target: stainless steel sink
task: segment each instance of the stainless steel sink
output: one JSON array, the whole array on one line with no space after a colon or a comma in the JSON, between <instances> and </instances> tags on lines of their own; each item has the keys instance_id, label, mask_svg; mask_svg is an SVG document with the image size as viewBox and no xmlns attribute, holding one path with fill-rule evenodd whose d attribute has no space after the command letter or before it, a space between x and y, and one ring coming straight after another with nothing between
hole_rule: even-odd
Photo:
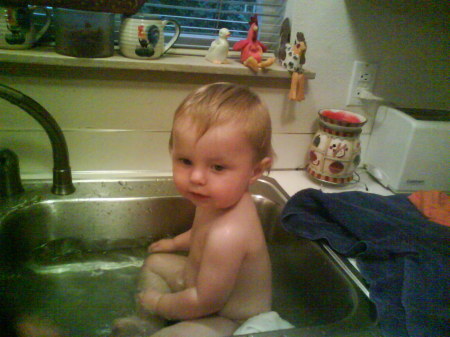
<instances>
[{"instance_id":1,"label":"stainless steel sink","mask_svg":"<svg viewBox=\"0 0 450 337\"><path fill-rule=\"evenodd\" d=\"M56 196L49 193L50 182L34 182L24 184L26 192L18 197L0 200L0 222L1 284L13 309L20 313L31 313L55 322L69 336L109 336L111 321L130 314L134 311L135 278L146 255L146 248L152 241L180 233L188 229L192 221L194 210L192 205L178 195L170 177L116 181L76 181L76 193L66 196ZM272 178L262 178L251 189L265 230L273 265L273 309L294 325L296 329L252 335L257 336L350 336L352 332L359 336L375 327L376 320L374 307L367 297L363 286L343 260L322 244L299 238L285 232L279 224L279 216L288 196ZM375 336L372 331L366 336Z\"/></svg>"}]
</instances>

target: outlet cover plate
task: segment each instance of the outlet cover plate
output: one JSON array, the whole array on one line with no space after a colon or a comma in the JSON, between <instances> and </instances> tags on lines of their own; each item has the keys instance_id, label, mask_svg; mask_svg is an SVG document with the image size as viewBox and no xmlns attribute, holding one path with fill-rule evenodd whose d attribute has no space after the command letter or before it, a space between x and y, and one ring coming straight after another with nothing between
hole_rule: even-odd
<instances>
[{"instance_id":1,"label":"outlet cover plate","mask_svg":"<svg viewBox=\"0 0 450 337\"><path fill-rule=\"evenodd\" d=\"M363 88L369 91L372 91L374 87L376 74L378 68L377 64L359 61L355 61L353 67L351 79L349 87L348 95L347 100L347 105L363 105L363 102L360 98L360 89Z\"/></svg>"}]
</instances>

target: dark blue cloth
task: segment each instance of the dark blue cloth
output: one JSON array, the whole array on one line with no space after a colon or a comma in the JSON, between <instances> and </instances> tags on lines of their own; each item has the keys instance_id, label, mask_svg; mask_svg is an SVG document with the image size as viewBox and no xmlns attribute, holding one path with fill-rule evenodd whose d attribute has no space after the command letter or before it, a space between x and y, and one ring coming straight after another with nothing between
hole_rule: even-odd
<instances>
[{"instance_id":1,"label":"dark blue cloth","mask_svg":"<svg viewBox=\"0 0 450 337\"><path fill-rule=\"evenodd\" d=\"M348 257L355 257L362 275L369 284L370 297L377 307L380 328L385 336L399 337L404 336L442 337L450 335L450 301L449 296L450 228L427 220L408 199L406 195L383 196L361 192L326 193L313 189L307 189L299 192L290 199L283 210L282 219L283 227L288 231L311 240L325 239L334 250Z\"/></svg>"}]
</instances>

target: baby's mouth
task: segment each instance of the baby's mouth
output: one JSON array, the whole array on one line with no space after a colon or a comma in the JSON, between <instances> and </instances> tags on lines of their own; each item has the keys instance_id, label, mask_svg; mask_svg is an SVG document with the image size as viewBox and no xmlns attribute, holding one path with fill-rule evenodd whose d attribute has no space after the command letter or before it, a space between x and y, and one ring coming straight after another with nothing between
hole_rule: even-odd
<instances>
[{"instance_id":1,"label":"baby's mouth","mask_svg":"<svg viewBox=\"0 0 450 337\"><path fill-rule=\"evenodd\" d=\"M204 194L199 193L190 191L189 193L192 197L196 199L200 199L203 200L208 198L208 196Z\"/></svg>"}]
</instances>

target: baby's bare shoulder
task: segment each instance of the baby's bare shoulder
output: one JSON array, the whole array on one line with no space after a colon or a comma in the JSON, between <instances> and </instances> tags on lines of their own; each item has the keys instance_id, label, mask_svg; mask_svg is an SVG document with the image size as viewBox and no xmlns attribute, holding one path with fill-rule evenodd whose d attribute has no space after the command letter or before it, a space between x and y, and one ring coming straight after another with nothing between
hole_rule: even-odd
<instances>
[{"instance_id":1,"label":"baby's bare shoulder","mask_svg":"<svg viewBox=\"0 0 450 337\"><path fill-rule=\"evenodd\" d=\"M208 236L208 240L218 241L224 243L228 241L239 243L247 244L254 236L255 231L260 227L260 223L257 221L252 221L248 218L242 217L236 217L232 218L227 218L217 222L214 226L211 227Z\"/></svg>"},{"instance_id":2,"label":"baby's bare shoulder","mask_svg":"<svg viewBox=\"0 0 450 337\"><path fill-rule=\"evenodd\" d=\"M217 265L227 263L231 261L237 262L246 256L248 249L248 242L251 241L246 232L239 228L240 227L227 224L222 224L219 226L215 226L210 230L205 239L204 246L202 253L202 259L213 260Z\"/></svg>"}]
</instances>

